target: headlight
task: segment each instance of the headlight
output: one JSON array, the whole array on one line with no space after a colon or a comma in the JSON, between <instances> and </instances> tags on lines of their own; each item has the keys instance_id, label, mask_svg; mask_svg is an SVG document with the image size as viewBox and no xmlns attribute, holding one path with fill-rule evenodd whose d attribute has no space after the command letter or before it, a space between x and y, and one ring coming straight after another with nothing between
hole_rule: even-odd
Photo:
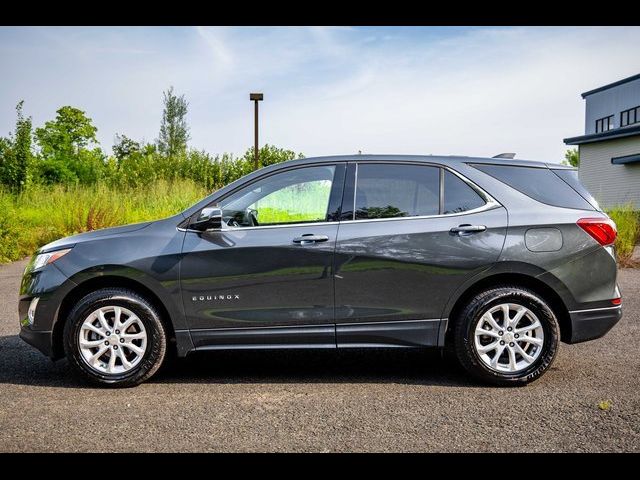
<instances>
[{"instance_id":1,"label":"headlight","mask_svg":"<svg viewBox=\"0 0 640 480\"><path fill-rule=\"evenodd\" d=\"M33 270L39 269L49 264L54 262L71 251L71 249L65 249L37 255L33 263Z\"/></svg>"}]
</instances>

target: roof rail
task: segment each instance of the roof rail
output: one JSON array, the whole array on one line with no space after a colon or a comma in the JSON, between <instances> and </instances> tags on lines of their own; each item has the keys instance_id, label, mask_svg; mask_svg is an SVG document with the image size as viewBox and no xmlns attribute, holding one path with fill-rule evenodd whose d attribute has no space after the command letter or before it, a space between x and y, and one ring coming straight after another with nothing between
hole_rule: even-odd
<instances>
[{"instance_id":1,"label":"roof rail","mask_svg":"<svg viewBox=\"0 0 640 480\"><path fill-rule=\"evenodd\" d=\"M501 158L510 159L514 159L514 158L516 154L514 153L501 153L492 157L493 158Z\"/></svg>"}]
</instances>

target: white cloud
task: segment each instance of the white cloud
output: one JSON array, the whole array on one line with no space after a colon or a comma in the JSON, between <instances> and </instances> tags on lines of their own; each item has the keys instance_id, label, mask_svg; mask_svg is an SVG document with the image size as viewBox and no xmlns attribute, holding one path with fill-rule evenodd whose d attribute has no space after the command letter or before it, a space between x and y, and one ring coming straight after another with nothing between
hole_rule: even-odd
<instances>
[{"instance_id":1,"label":"white cloud","mask_svg":"<svg viewBox=\"0 0 640 480\"><path fill-rule=\"evenodd\" d=\"M214 152L243 152L252 142L252 106L248 99L249 91L265 91L265 101L261 103L261 140L313 155L362 152L488 155L514 150L519 157L560 162L565 148L562 138L582 133L584 126L584 105L580 92L640 72L640 28L485 28L481 29L355 28L223 28L199 27L190 29L168 28L0 29L0 60L6 69L0 91L0 128L6 132L12 128L14 104L23 97L36 125L52 117L59 106L69 104L85 109L96 122L103 147L110 147L115 132L152 140L157 133L161 111L161 91L172 85L189 99L192 146Z\"/></svg>"}]
</instances>

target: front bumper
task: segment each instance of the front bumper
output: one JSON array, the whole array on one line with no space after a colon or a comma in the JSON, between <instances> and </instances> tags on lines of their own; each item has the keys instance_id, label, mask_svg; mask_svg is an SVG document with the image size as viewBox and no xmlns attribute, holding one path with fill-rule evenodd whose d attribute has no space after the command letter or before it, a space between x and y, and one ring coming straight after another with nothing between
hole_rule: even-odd
<instances>
[{"instance_id":1,"label":"front bumper","mask_svg":"<svg viewBox=\"0 0 640 480\"><path fill-rule=\"evenodd\" d=\"M77 285L68 279L53 263L37 271L32 271L27 267L22 277L18 309L19 320L21 327L20 336L24 341L33 346L47 356L53 359L61 357L62 353L53 340L54 332L58 332L55 325L63 298ZM29 306L35 297L39 298L33 322L29 322L28 315Z\"/></svg>"},{"instance_id":2,"label":"front bumper","mask_svg":"<svg viewBox=\"0 0 640 480\"><path fill-rule=\"evenodd\" d=\"M52 331L42 331L32 330L31 328L22 326L19 335L22 340L34 347L46 356L52 358L54 357L52 349Z\"/></svg>"},{"instance_id":3,"label":"front bumper","mask_svg":"<svg viewBox=\"0 0 640 480\"><path fill-rule=\"evenodd\" d=\"M622 317L622 306L611 307L573 311L569 312L571 323L571 337L568 343L578 343L599 338L605 335Z\"/></svg>"},{"instance_id":4,"label":"front bumper","mask_svg":"<svg viewBox=\"0 0 640 480\"><path fill-rule=\"evenodd\" d=\"M52 333L51 329L45 329L41 330L30 324L28 318L28 311L32 298L32 297L27 296L20 298L18 308L21 327L19 337L36 348L45 355L49 357L53 357L52 346ZM41 317L42 310L38 311L36 307L36 313ZM38 322L43 323L48 324L45 322ZM45 319L48 320L49 316Z\"/></svg>"}]
</instances>

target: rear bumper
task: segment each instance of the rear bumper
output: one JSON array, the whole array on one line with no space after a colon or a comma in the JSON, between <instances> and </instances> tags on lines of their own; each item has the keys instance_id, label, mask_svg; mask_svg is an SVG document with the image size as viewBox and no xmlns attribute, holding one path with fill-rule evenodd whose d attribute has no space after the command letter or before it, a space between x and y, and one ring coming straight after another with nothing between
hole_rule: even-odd
<instances>
[{"instance_id":1,"label":"rear bumper","mask_svg":"<svg viewBox=\"0 0 640 480\"><path fill-rule=\"evenodd\" d=\"M622 310L621 306L573 311L569 312L571 323L571 337L568 343L578 343L599 338L605 335L622 317Z\"/></svg>"}]
</instances>

